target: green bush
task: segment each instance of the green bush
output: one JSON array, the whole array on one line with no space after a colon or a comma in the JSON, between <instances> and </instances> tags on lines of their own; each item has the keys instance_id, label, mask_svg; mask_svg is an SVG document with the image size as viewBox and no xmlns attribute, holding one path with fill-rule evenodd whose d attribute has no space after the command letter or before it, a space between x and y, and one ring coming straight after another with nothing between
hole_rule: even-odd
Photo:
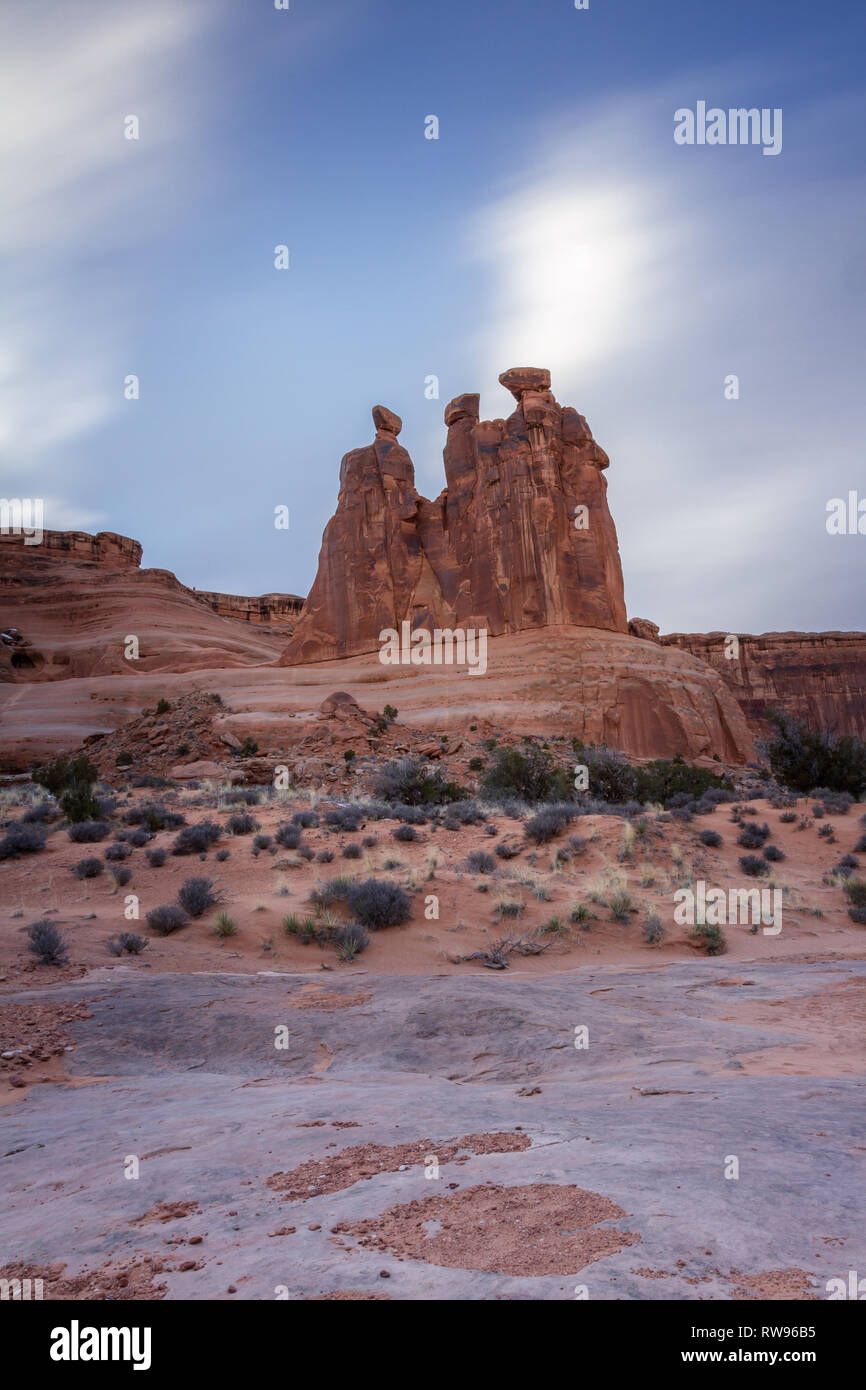
<instances>
[{"instance_id":1,"label":"green bush","mask_svg":"<svg viewBox=\"0 0 866 1390\"><path fill-rule=\"evenodd\" d=\"M100 814L99 802L89 785L85 783L79 783L63 793L60 799L60 804L68 820L74 824L99 820Z\"/></svg>"},{"instance_id":2,"label":"green bush","mask_svg":"<svg viewBox=\"0 0 866 1390\"><path fill-rule=\"evenodd\" d=\"M71 759L65 755L60 755L46 764L36 767L32 772L32 780L45 788L55 797L59 797L62 792L77 785L95 783L98 777L98 770L84 754Z\"/></svg>"},{"instance_id":3,"label":"green bush","mask_svg":"<svg viewBox=\"0 0 866 1390\"><path fill-rule=\"evenodd\" d=\"M781 784L793 790L805 793L819 787L838 792L848 792L858 801L866 788L866 742L854 735L837 735L827 728L811 729L780 711L767 716L776 733L765 748L773 773Z\"/></svg>"},{"instance_id":4,"label":"green bush","mask_svg":"<svg viewBox=\"0 0 866 1390\"><path fill-rule=\"evenodd\" d=\"M496 748L480 784L481 793L488 801L513 798L530 803L564 801L572 796L572 782L569 773L555 765L552 755L534 744L527 744L524 751L511 747Z\"/></svg>"},{"instance_id":5,"label":"green bush","mask_svg":"<svg viewBox=\"0 0 866 1390\"><path fill-rule=\"evenodd\" d=\"M396 761L386 763L379 773L373 785L374 795L388 802L395 802L413 806L445 804L463 800L467 795L466 790L455 783L447 781L439 768L433 768L420 760L407 757Z\"/></svg>"}]
</instances>

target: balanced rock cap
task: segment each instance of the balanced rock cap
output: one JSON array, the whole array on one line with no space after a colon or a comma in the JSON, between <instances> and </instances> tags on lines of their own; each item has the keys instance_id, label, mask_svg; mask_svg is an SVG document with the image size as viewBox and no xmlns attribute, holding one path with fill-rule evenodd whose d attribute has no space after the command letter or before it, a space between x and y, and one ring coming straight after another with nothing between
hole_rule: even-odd
<instances>
[{"instance_id":1,"label":"balanced rock cap","mask_svg":"<svg viewBox=\"0 0 866 1390\"><path fill-rule=\"evenodd\" d=\"M377 404L372 411L372 417L376 429L384 431L396 437L402 429L402 419L395 413L383 406Z\"/></svg>"},{"instance_id":2,"label":"balanced rock cap","mask_svg":"<svg viewBox=\"0 0 866 1390\"><path fill-rule=\"evenodd\" d=\"M549 390L551 382L550 371L547 369L528 367L508 369L499 376L499 382L508 389L519 403L525 390L536 392Z\"/></svg>"},{"instance_id":3,"label":"balanced rock cap","mask_svg":"<svg viewBox=\"0 0 866 1390\"><path fill-rule=\"evenodd\" d=\"M444 418L446 426L450 426L463 418L478 420L480 409L480 394L474 393L465 393L456 397L445 407Z\"/></svg>"}]
</instances>

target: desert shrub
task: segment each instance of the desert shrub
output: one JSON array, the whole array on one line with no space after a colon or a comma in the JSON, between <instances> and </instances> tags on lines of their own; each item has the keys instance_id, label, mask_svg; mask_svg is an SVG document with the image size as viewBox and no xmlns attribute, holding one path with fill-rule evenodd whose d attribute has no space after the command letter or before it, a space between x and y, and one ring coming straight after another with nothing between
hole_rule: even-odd
<instances>
[{"instance_id":1,"label":"desert shrub","mask_svg":"<svg viewBox=\"0 0 866 1390\"><path fill-rule=\"evenodd\" d=\"M838 815L848 815L855 798L847 791L838 792L826 787L812 789L811 794L821 801L825 814Z\"/></svg>"},{"instance_id":2,"label":"desert shrub","mask_svg":"<svg viewBox=\"0 0 866 1390\"><path fill-rule=\"evenodd\" d=\"M362 838L361 845L365 848L374 848L378 843L378 838L374 835L368 835Z\"/></svg>"},{"instance_id":3,"label":"desert shrub","mask_svg":"<svg viewBox=\"0 0 866 1390\"><path fill-rule=\"evenodd\" d=\"M828 823L819 827L818 832L819 837L835 842L835 833L832 825Z\"/></svg>"},{"instance_id":4,"label":"desert shrub","mask_svg":"<svg viewBox=\"0 0 866 1390\"><path fill-rule=\"evenodd\" d=\"M463 800L467 793L456 783L447 781L440 768L432 768L421 760L406 757L399 760L386 763L379 772L373 783L373 794L389 802L399 802L409 806L436 805Z\"/></svg>"},{"instance_id":5,"label":"desert shrub","mask_svg":"<svg viewBox=\"0 0 866 1390\"><path fill-rule=\"evenodd\" d=\"M844 855L834 867L833 874L840 878L845 879L851 877L854 872L859 866L859 861L854 855Z\"/></svg>"},{"instance_id":6,"label":"desert shrub","mask_svg":"<svg viewBox=\"0 0 866 1390\"><path fill-rule=\"evenodd\" d=\"M76 843L94 843L104 840L110 832L110 827L108 823L101 821L84 821L70 825L67 831L69 839Z\"/></svg>"},{"instance_id":7,"label":"desert shrub","mask_svg":"<svg viewBox=\"0 0 866 1390\"><path fill-rule=\"evenodd\" d=\"M866 854L866 835L862 835L854 846L853 851L856 854Z\"/></svg>"},{"instance_id":8,"label":"desert shrub","mask_svg":"<svg viewBox=\"0 0 866 1390\"><path fill-rule=\"evenodd\" d=\"M417 826L427 824L430 816L429 807L427 810L402 803L395 803L391 806L389 815L383 818L397 819L404 824ZM450 809L443 814L449 814ZM456 816L451 818L457 820Z\"/></svg>"},{"instance_id":9,"label":"desert shrub","mask_svg":"<svg viewBox=\"0 0 866 1390\"><path fill-rule=\"evenodd\" d=\"M538 811L524 826L526 836L537 844L547 843L568 826L574 818L575 814L574 808L567 805L560 804L547 806Z\"/></svg>"},{"instance_id":10,"label":"desert shrub","mask_svg":"<svg viewBox=\"0 0 866 1390\"><path fill-rule=\"evenodd\" d=\"M347 903L354 917L364 926L372 930L404 923L411 917L411 902L407 893L400 887L389 882L370 878L361 882L352 882L347 892Z\"/></svg>"},{"instance_id":11,"label":"desert shrub","mask_svg":"<svg viewBox=\"0 0 866 1390\"><path fill-rule=\"evenodd\" d=\"M37 825L17 821L10 825L4 837L0 842L0 860L15 858L21 855L40 852L45 849L45 835Z\"/></svg>"},{"instance_id":12,"label":"desert shrub","mask_svg":"<svg viewBox=\"0 0 866 1390\"><path fill-rule=\"evenodd\" d=\"M626 922L634 906L633 900L626 890L617 890L611 896L608 903L614 922Z\"/></svg>"},{"instance_id":13,"label":"desert shrub","mask_svg":"<svg viewBox=\"0 0 866 1390\"><path fill-rule=\"evenodd\" d=\"M747 855L739 858L739 864L741 869L744 874L750 877L757 877L768 873L769 871L767 863L764 859L755 855Z\"/></svg>"},{"instance_id":14,"label":"desert shrub","mask_svg":"<svg viewBox=\"0 0 866 1390\"><path fill-rule=\"evenodd\" d=\"M308 862L312 861L315 857L315 852L310 846L300 845L297 850L297 853L300 857Z\"/></svg>"},{"instance_id":15,"label":"desert shrub","mask_svg":"<svg viewBox=\"0 0 866 1390\"><path fill-rule=\"evenodd\" d=\"M301 830L299 826L295 824L283 824L278 827L274 837L278 845L287 849L297 849L301 839Z\"/></svg>"},{"instance_id":16,"label":"desert shrub","mask_svg":"<svg viewBox=\"0 0 866 1390\"><path fill-rule=\"evenodd\" d=\"M866 925L866 905L859 907L853 907L849 908L848 913L850 919L859 925Z\"/></svg>"},{"instance_id":17,"label":"desert shrub","mask_svg":"<svg viewBox=\"0 0 866 1390\"><path fill-rule=\"evenodd\" d=\"M350 963L359 954L365 950L369 944L369 933L364 926L358 923L351 923L337 927L333 939L336 945L338 958Z\"/></svg>"},{"instance_id":18,"label":"desert shrub","mask_svg":"<svg viewBox=\"0 0 866 1390\"><path fill-rule=\"evenodd\" d=\"M292 825L303 828L317 828L319 824L319 817L313 810L299 810L292 815ZM291 848L294 846L287 846L286 847Z\"/></svg>"},{"instance_id":19,"label":"desert shrub","mask_svg":"<svg viewBox=\"0 0 866 1390\"><path fill-rule=\"evenodd\" d=\"M164 848L158 847L146 851L146 857L149 863L153 867L160 867L164 865L167 857L167 852Z\"/></svg>"},{"instance_id":20,"label":"desert shrub","mask_svg":"<svg viewBox=\"0 0 866 1390\"><path fill-rule=\"evenodd\" d=\"M31 925L27 930L28 950L37 957L40 964L61 966L66 963L68 956L67 942L56 925L46 918Z\"/></svg>"},{"instance_id":21,"label":"desert shrub","mask_svg":"<svg viewBox=\"0 0 866 1390\"><path fill-rule=\"evenodd\" d=\"M770 833L769 827L766 823L759 825L754 822L749 822L743 826L736 843L743 848L752 849L758 849L768 840Z\"/></svg>"},{"instance_id":22,"label":"desert shrub","mask_svg":"<svg viewBox=\"0 0 866 1390\"><path fill-rule=\"evenodd\" d=\"M127 844L135 848L142 848L146 846L153 837L152 833L142 828L127 832L124 838Z\"/></svg>"},{"instance_id":23,"label":"desert shrub","mask_svg":"<svg viewBox=\"0 0 866 1390\"><path fill-rule=\"evenodd\" d=\"M148 788L159 789L168 787L173 785L169 778L156 774L139 774L131 779L130 785L135 788Z\"/></svg>"},{"instance_id":24,"label":"desert shrub","mask_svg":"<svg viewBox=\"0 0 866 1390\"><path fill-rule=\"evenodd\" d=\"M502 859L507 860L511 859L519 855L522 851L522 847L518 842L513 840L503 839L494 848L495 854Z\"/></svg>"},{"instance_id":25,"label":"desert shrub","mask_svg":"<svg viewBox=\"0 0 866 1390\"><path fill-rule=\"evenodd\" d=\"M577 904L571 911L569 915L572 923L579 924L584 930L588 930L588 924L590 920L590 914L588 908L582 904Z\"/></svg>"},{"instance_id":26,"label":"desert shrub","mask_svg":"<svg viewBox=\"0 0 866 1390\"><path fill-rule=\"evenodd\" d=\"M60 804L65 815L72 824L92 822L101 818L101 810L99 798L95 796L90 785L84 782L75 784L60 795Z\"/></svg>"},{"instance_id":27,"label":"desert shrub","mask_svg":"<svg viewBox=\"0 0 866 1390\"><path fill-rule=\"evenodd\" d=\"M273 837L263 833L254 835L253 844L253 850L259 852L268 849L274 844Z\"/></svg>"},{"instance_id":28,"label":"desert shrub","mask_svg":"<svg viewBox=\"0 0 866 1390\"><path fill-rule=\"evenodd\" d=\"M705 948L707 955L714 956L724 954L728 948L723 932L719 926L704 923L695 925L690 928L688 933L690 937L699 941Z\"/></svg>"},{"instance_id":29,"label":"desert shrub","mask_svg":"<svg viewBox=\"0 0 866 1390\"><path fill-rule=\"evenodd\" d=\"M456 820L462 825L476 825L484 823L486 815L474 800L464 800L449 804L446 811L442 813Z\"/></svg>"},{"instance_id":30,"label":"desert shrub","mask_svg":"<svg viewBox=\"0 0 866 1390\"><path fill-rule=\"evenodd\" d=\"M132 879L132 870L125 866L111 865L110 872L118 888L125 886Z\"/></svg>"},{"instance_id":31,"label":"desert shrub","mask_svg":"<svg viewBox=\"0 0 866 1390\"><path fill-rule=\"evenodd\" d=\"M352 860L356 860L362 858L362 847L355 843L349 843L343 846L341 853L344 858ZM399 827L402 828L409 829L409 827Z\"/></svg>"},{"instance_id":32,"label":"desert shrub","mask_svg":"<svg viewBox=\"0 0 866 1390\"><path fill-rule=\"evenodd\" d=\"M655 912L650 912L642 929L642 938L645 943L651 945L655 945L659 944L666 934L666 930L663 925L659 916Z\"/></svg>"},{"instance_id":33,"label":"desert shrub","mask_svg":"<svg viewBox=\"0 0 866 1390\"><path fill-rule=\"evenodd\" d=\"M796 822L797 818L796 812L790 811L784 811L779 818L781 823L788 824Z\"/></svg>"},{"instance_id":34,"label":"desert shrub","mask_svg":"<svg viewBox=\"0 0 866 1390\"><path fill-rule=\"evenodd\" d=\"M866 784L866 742L851 734L837 735L827 728L809 729L801 722L781 712L767 716L776 733L767 744L767 753L774 775L785 786L806 794L816 787L829 792L847 792L855 799L860 799Z\"/></svg>"},{"instance_id":35,"label":"desert shrub","mask_svg":"<svg viewBox=\"0 0 866 1390\"><path fill-rule=\"evenodd\" d=\"M764 859L770 862L779 862L784 861L786 857L783 851L773 844L769 844L764 847L763 852Z\"/></svg>"},{"instance_id":36,"label":"desert shrub","mask_svg":"<svg viewBox=\"0 0 866 1390\"><path fill-rule=\"evenodd\" d=\"M494 907L495 912L502 918L520 917L525 910L525 905L523 901L517 897L513 897L507 894L503 894L496 901Z\"/></svg>"},{"instance_id":37,"label":"desert shrub","mask_svg":"<svg viewBox=\"0 0 866 1390\"><path fill-rule=\"evenodd\" d=\"M171 853L176 856L206 853L220 839L222 832L221 828L217 823L206 820L199 823L185 826L177 836L172 846Z\"/></svg>"},{"instance_id":38,"label":"desert shrub","mask_svg":"<svg viewBox=\"0 0 866 1390\"><path fill-rule=\"evenodd\" d=\"M226 939L234 936L237 932L237 925L227 912L220 912L215 920L214 929L220 939Z\"/></svg>"},{"instance_id":39,"label":"desert shrub","mask_svg":"<svg viewBox=\"0 0 866 1390\"><path fill-rule=\"evenodd\" d=\"M173 904L169 904L152 909L146 916L147 923L151 930L160 935L166 936L175 932L188 924L189 920L187 913L180 907Z\"/></svg>"},{"instance_id":40,"label":"desert shrub","mask_svg":"<svg viewBox=\"0 0 866 1390\"><path fill-rule=\"evenodd\" d=\"M170 810L159 802L149 802L130 808L123 817L125 825L142 825L152 832L156 832L165 829L178 829L185 825L185 818L182 814Z\"/></svg>"},{"instance_id":41,"label":"desert shrub","mask_svg":"<svg viewBox=\"0 0 866 1390\"><path fill-rule=\"evenodd\" d=\"M851 905L857 908L866 907L866 880L852 877L847 880L844 886L844 892Z\"/></svg>"},{"instance_id":42,"label":"desert shrub","mask_svg":"<svg viewBox=\"0 0 866 1390\"><path fill-rule=\"evenodd\" d=\"M54 802L46 799L28 808L20 817L20 823L39 825L52 822L60 817L60 811Z\"/></svg>"},{"instance_id":43,"label":"desert shrub","mask_svg":"<svg viewBox=\"0 0 866 1390\"><path fill-rule=\"evenodd\" d=\"M420 838L417 830L410 824L399 824L392 832L393 838L401 842L411 842L416 841Z\"/></svg>"},{"instance_id":44,"label":"desert shrub","mask_svg":"<svg viewBox=\"0 0 866 1390\"><path fill-rule=\"evenodd\" d=\"M107 847L104 852L104 858L109 861L121 861L128 857L132 852L128 845L120 841L115 841Z\"/></svg>"},{"instance_id":45,"label":"desert shrub","mask_svg":"<svg viewBox=\"0 0 866 1390\"><path fill-rule=\"evenodd\" d=\"M708 847L717 848L721 846L723 842L721 837L717 832L710 829L704 829L698 832L698 837L701 843Z\"/></svg>"},{"instance_id":46,"label":"desert shrub","mask_svg":"<svg viewBox=\"0 0 866 1390\"><path fill-rule=\"evenodd\" d=\"M224 848L217 851L215 855L216 862L225 862L230 856L230 851Z\"/></svg>"},{"instance_id":47,"label":"desert shrub","mask_svg":"<svg viewBox=\"0 0 866 1390\"><path fill-rule=\"evenodd\" d=\"M468 763L469 770L478 773L483 772L486 766L486 761L482 758L477 756L471 758Z\"/></svg>"},{"instance_id":48,"label":"desert shrub","mask_svg":"<svg viewBox=\"0 0 866 1390\"><path fill-rule=\"evenodd\" d=\"M510 747L496 748L480 783L481 792L485 799L496 802L503 798L514 798L531 804L565 800L572 792L572 783L569 774L555 765L552 754L534 744L526 744L524 751Z\"/></svg>"},{"instance_id":49,"label":"desert shrub","mask_svg":"<svg viewBox=\"0 0 866 1390\"><path fill-rule=\"evenodd\" d=\"M231 834L237 836L250 834L258 829L258 823L250 814L243 812L235 812L229 816L226 822L226 830Z\"/></svg>"},{"instance_id":50,"label":"desert shrub","mask_svg":"<svg viewBox=\"0 0 866 1390\"><path fill-rule=\"evenodd\" d=\"M257 806L260 802L260 794L258 790L253 788L239 788L228 792L225 797L226 802L231 805L236 805Z\"/></svg>"},{"instance_id":51,"label":"desert shrub","mask_svg":"<svg viewBox=\"0 0 866 1390\"><path fill-rule=\"evenodd\" d=\"M60 794L78 784L93 784L98 778L98 769L84 754L71 758L62 754L44 765L35 767L31 774L33 781L47 790L58 799Z\"/></svg>"},{"instance_id":52,"label":"desert shrub","mask_svg":"<svg viewBox=\"0 0 866 1390\"><path fill-rule=\"evenodd\" d=\"M638 768L638 799L651 802L660 802L667 807L672 798L677 796L688 797L696 801L718 796L720 800L727 800L730 789L726 784L724 778L705 769L691 766L678 758L670 760L655 760Z\"/></svg>"},{"instance_id":53,"label":"desert shrub","mask_svg":"<svg viewBox=\"0 0 866 1390\"><path fill-rule=\"evenodd\" d=\"M106 945L112 955L119 956L125 954L138 955L148 946L148 939L132 932L122 932L107 940Z\"/></svg>"},{"instance_id":54,"label":"desert shrub","mask_svg":"<svg viewBox=\"0 0 866 1390\"><path fill-rule=\"evenodd\" d=\"M188 915L193 918L198 918L222 901L222 895L214 889L214 885L211 879L204 877L194 877L185 880L178 892L178 900L181 906Z\"/></svg>"},{"instance_id":55,"label":"desert shrub","mask_svg":"<svg viewBox=\"0 0 866 1390\"><path fill-rule=\"evenodd\" d=\"M157 704L155 712L158 717L168 712L171 708L170 702L164 698L160 698Z\"/></svg>"},{"instance_id":56,"label":"desert shrub","mask_svg":"<svg viewBox=\"0 0 866 1390\"><path fill-rule=\"evenodd\" d=\"M133 764L134 760L133 754L127 750L121 750L117 755L115 761L115 766L119 768L127 767Z\"/></svg>"},{"instance_id":57,"label":"desert shrub","mask_svg":"<svg viewBox=\"0 0 866 1390\"><path fill-rule=\"evenodd\" d=\"M329 863L333 861L334 857L333 851L329 849L322 849L316 856L316 862L321 863Z\"/></svg>"},{"instance_id":58,"label":"desert shrub","mask_svg":"<svg viewBox=\"0 0 866 1390\"><path fill-rule=\"evenodd\" d=\"M618 752L603 745L584 746L579 740L574 742L575 757L588 768L588 790L593 797L610 804L615 804L638 798L639 791L638 771Z\"/></svg>"},{"instance_id":59,"label":"desert shrub","mask_svg":"<svg viewBox=\"0 0 866 1390\"><path fill-rule=\"evenodd\" d=\"M104 865L101 859L94 857L90 857L79 861L73 868L76 877L80 879L94 878L104 871Z\"/></svg>"},{"instance_id":60,"label":"desert shrub","mask_svg":"<svg viewBox=\"0 0 866 1390\"><path fill-rule=\"evenodd\" d=\"M325 813L325 824L348 833L356 833L364 822L365 816L363 808L356 806L347 806L333 809Z\"/></svg>"},{"instance_id":61,"label":"desert shrub","mask_svg":"<svg viewBox=\"0 0 866 1390\"><path fill-rule=\"evenodd\" d=\"M341 875L318 885L310 892L309 899L314 906L325 909L332 907L337 903L347 901L349 891L355 881L351 876Z\"/></svg>"},{"instance_id":62,"label":"desert shrub","mask_svg":"<svg viewBox=\"0 0 866 1390\"><path fill-rule=\"evenodd\" d=\"M496 870L496 860L494 855L481 850L475 850L468 854L466 860L466 868L470 873L491 874Z\"/></svg>"}]
</instances>

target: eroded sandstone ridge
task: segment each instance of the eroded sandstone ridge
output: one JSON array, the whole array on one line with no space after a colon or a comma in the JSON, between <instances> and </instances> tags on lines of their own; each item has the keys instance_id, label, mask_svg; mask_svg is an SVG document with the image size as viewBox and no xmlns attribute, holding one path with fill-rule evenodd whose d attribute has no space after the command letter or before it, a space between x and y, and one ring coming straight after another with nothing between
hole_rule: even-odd
<instances>
[{"instance_id":1,"label":"eroded sandstone ridge","mask_svg":"<svg viewBox=\"0 0 866 1390\"><path fill-rule=\"evenodd\" d=\"M371 445L351 451L342 459L337 510L325 529L316 579L281 665L324 660L377 650L380 631L408 620L414 628L486 628L492 637L556 624L628 632L617 536L607 503L604 471L609 462L580 413L557 403L545 369L519 368L504 372L499 379L514 395L518 407L507 420L480 421L478 394L459 395L446 406L445 489L434 502L421 497L415 489L413 461L398 440L403 421L384 406L372 410L376 436Z\"/></svg>"},{"instance_id":2,"label":"eroded sandstone ridge","mask_svg":"<svg viewBox=\"0 0 866 1390\"><path fill-rule=\"evenodd\" d=\"M187 589L168 569L141 569L142 547L138 541L109 531L95 535L45 530L39 544L30 544L16 534L0 534L0 618L4 632L17 627L20 640L0 645L0 682L28 683L162 670L178 671L266 662L274 660L291 631L302 600L292 595L266 595L256 599ZM134 662L126 657L129 635L138 637L141 651Z\"/></svg>"}]
</instances>

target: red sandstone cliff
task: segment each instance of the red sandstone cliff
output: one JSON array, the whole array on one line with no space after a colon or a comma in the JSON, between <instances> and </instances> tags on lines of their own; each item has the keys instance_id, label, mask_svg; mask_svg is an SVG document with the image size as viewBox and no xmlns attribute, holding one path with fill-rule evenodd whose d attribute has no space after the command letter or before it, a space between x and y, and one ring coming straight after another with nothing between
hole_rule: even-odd
<instances>
[{"instance_id":1,"label":"red sandstone cliff","mask_svg":"<svg viewBox=\"0 0 866 1390\"><path fill-rule=\"evenodd\" d=\"M337 510L325 530L316 578L281 665L318 661L377 650L380 631L408 620L414 628L486 628L491 637L551 625L572 625L625 633L627 628L617 536L608 507L603 472L609 462L580 414L555 402L546 370L526 368L507 371L499 379L514 395L518 407L508 420L479 421L479 396L460 395L446 407L445 489L432 503L416 493L412 460L398 441L402 420L381 405L372 411L377 436L371 445L350 452L342 459Z\"/></svg>"},{"instance_id":2,"label":"red sandstone cliff","mask_svg":"<svg viewBox=\"0 0 866 1390\"><path fill-rule=\"evenodd\" d=\"M629 624L631 634L667 647L679 647L706 662L716 670L737 699L754 733L766 732L765 712L779 709L813 726L826 726L840 733L854 733L866 738L866 632L801 633L797 632L772 632L759 635L722 633L660 635L657 625L643 619L632 619ZM737 636L736 649L727 639Z\"/></svg>"},{"instance_id":3,"label":"red sandstone cliff","mask_svg":"<svg viewBox=\"0 0 866 1390\"><path fill-rule=\"evenodd\" d=\"M107 532L92 536L83 533L45 531L39 545L25 544L23 537L0 534L0 626L17 627L28 645L0 645L0 681L48 681L96 675L141 673L156 670L180 671L274 661L291 629L287 610L302 602L291 595L269 595L257 600L216 594L199 595L183 586L169 570L140 568L142 546L135 540ZM139 638L139 660L130 660L124 655L130 634ZM237 616L226 616L236 604ZM258 616L253 616L256 605L263 605Z\"/></svg>"}]
</instances>

